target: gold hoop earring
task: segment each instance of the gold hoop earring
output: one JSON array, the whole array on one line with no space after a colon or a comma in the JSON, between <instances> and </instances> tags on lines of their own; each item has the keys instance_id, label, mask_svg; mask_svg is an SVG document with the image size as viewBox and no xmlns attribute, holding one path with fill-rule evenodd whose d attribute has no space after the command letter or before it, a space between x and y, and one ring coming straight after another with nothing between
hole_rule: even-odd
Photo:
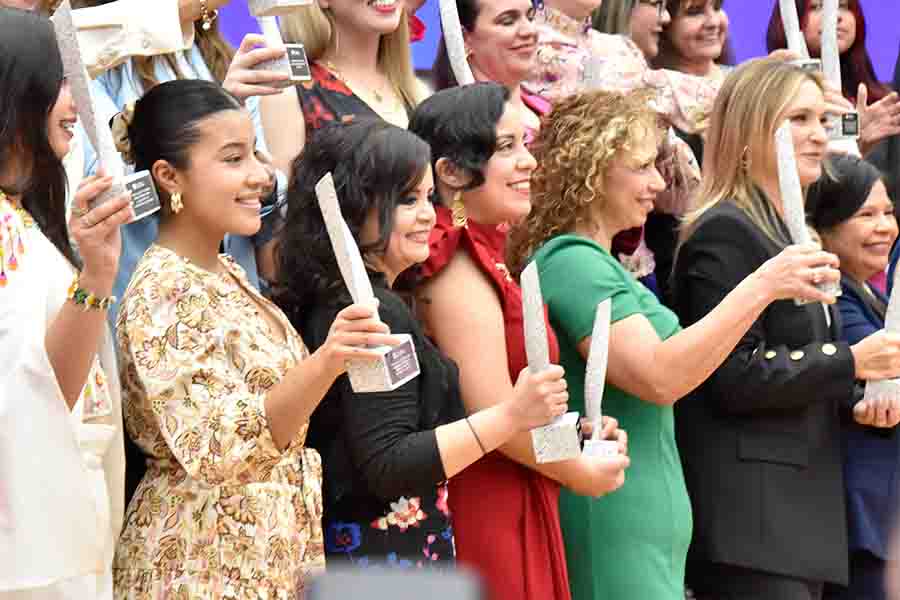
<instances>
[{"instance_id":1,"label":"gold hoop earring","mask_svg":"<svg viewBox=\"0 0 900 600\"><path fill-rule=\"evenodd\" d=\"M752 166L752 153L749 146L745 146L741 154L741 168L745 173L749 173Z\"/></svg>"},{"instance_id":2,"label":"gold hoop earring","mask_svg":"<svg viewBox=\"0 0 900 600\"><path fill-rule=\"evenodd\" d=\"M181 192L173 192L170 197L170 206L172 214L178 214L183 208L183 203L182 196Z\"/></svg>"},{"instance_id":3,"label":"gold hoop earring","mask_svg":"<svg viewBox=\"0 0 900 600\"><path fill-rule=\"evenodd\" d=\"M465 227L467 224L467 215L466 208L461 199L462 194L461 190L454 193L453 201L450 206L452 221L454 227Z\"/></svg>"}]
</instances>

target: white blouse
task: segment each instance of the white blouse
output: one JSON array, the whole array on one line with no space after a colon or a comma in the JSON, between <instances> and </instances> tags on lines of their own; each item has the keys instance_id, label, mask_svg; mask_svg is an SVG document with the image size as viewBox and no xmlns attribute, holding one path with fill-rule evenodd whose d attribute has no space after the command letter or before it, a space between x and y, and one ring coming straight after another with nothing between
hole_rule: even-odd
<instances>
[{"instance_id":1,"label":"white blouse","mask_svg":"<svg viewBox=\"0 0 900 600\"><path fill-rule=\"evenodd\" d=\"M76 406L69 411L46 353L45 334L66 300L74 272L70 264L34 224L29 226L5 199L0 198L0 364L4 365L0 374L0 598L94 600L112 598L110 574L115 542L122 525L124 509L124 451L120 391L111 335L107 332ZM72 339L72 348L80 342Z\"/></svg>"}]
</instances>

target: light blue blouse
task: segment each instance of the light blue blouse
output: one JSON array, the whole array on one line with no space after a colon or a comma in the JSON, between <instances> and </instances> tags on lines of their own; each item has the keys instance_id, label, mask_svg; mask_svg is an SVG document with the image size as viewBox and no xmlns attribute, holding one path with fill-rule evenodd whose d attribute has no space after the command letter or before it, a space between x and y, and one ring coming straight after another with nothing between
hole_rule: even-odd
<instances>
[{"instance_id":1,"label":"light blue blouse","mask_svg":"<svg viewBox=\"0 0 900 600\"><path fill-rule=\"evenodd\" d=\"M134 102L143 95L143 88L135 71L133 63L130 59L117 68L107 71L91 82L99 122L106 123L129 103ZM157 239L159 218L158 213L122 227L122 250L118 273L112 293L121 299L125 291L138 262L148 248ZM260 286L255 256L255 248L268 240L227 234L224 241L224 251L232 256L246 272L249 281L256 287ZM176 61L183 78L194 78L215 81L196 44L190 50L176 55ZM266 150L257 97L247 99L246 105L253 121L257 136L257 147ZM79 133L82 137L85 157L85 175L94 174L98 165L97 156L86 135L79 127ZM163 82L174 80L178 77L166 60L156 59L155 64L155 74L158 81ZM270 207L264 207L262 215L264 221L262 230L270 229L265 221L277 217ZM113 305L109 312L110 322L115 325L118 305ZM129 165L126 172L134 169Z\"/></svg>"}]
</instances>

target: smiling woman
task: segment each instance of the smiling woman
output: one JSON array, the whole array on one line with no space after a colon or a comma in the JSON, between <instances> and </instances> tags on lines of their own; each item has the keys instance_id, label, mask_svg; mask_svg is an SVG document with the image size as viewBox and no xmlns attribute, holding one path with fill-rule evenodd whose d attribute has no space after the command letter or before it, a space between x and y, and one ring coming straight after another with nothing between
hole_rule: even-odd
<instances>
[{"instance_id":1,"label":"smiling woman","mask_svg":"<svg viewBox=\"0 0 900 600\"><path fill-rule=\"evenodd\" d=\"M840 338L833 306L776 301L753 315L706 383L680 402L676 413L679 447L693 504L695 527L689 582L700 598L821 599L825 583L845 585L848 578L846 513L843 499L839 413L850 419L860 398L854 381L900 376L900 360L884 358L900 350L900 338L881 332L851 345ZM773 133L785 122L790 124L800 183L805 189L822 177L826 140L823 124L825 105L821 76L777 60L765 59L746 62L727 78L716 100L707 141L711 153L704 165L705 178L699 194L701 207L688 217L674 272L676 309L684 324L701 323L776 255L791 252L779 182ZM831 280L835 258L828 253L795 272L806 284L825 281L824 264ZM900 418L895 403L882 404L879 426L893 426ZM875 424L863 413L861 423ZM819 297L830 305L836 299Z\"/></svg>"},{"instance_id":2,"label":"smiling woman","mask_svg":"<svg viewBox=\"0 0 900 600\"><path fill-rule=\"evenodd\" d=\"M309 416L344 368L348 357L372 358L373 354L358 344L396 344L370 308L354 305L340 312L320 347L311 356L285 315L248 283L245 273L231 258L217 253L226 233L252 234L260 227L259 200L271 175L255 157L252 120L238 101L215 84L198 80L179 80L158 85L139 100L127 131L137 168L150 170L165 203L158 241L146 251L128 288L118 320L119 358L124 378L125 424L148 466L130 505L117 550L114 572L117 598L188 596L220 597L227 588L238 597L265 595L274 598L301 598L308 577L324 567L321 515L321 461L317 451L304 447ZM180 497L181 504L159 500ZM219 559L209 563L210 552Z\"/></svg>"}]
</instances>

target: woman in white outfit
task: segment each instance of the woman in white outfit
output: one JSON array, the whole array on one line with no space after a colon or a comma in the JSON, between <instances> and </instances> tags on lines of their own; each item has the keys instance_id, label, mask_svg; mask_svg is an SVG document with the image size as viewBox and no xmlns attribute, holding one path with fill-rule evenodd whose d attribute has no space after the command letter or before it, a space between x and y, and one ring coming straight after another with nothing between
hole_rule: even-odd
<instances>
[{"instance_id":1,"label":"woman in white outfit","mask_svg":"<svg viewBox=\"0 0 900 600\"><path fill-rule=\"evenodd\" d=\"M63 71L52 25L49 20L26 11L0 8L0 365L0 530L0 599L110 599L113 546L122 523L124 464L121 406L110 333L105 319L120 252L119 227L133 216L127 195L88 209L93 200L112 183L105 177L86 178L76 193L71 221L65 223L65 175L61 159L68 151L77 114Z\"/></svg>"}]
</instances>

